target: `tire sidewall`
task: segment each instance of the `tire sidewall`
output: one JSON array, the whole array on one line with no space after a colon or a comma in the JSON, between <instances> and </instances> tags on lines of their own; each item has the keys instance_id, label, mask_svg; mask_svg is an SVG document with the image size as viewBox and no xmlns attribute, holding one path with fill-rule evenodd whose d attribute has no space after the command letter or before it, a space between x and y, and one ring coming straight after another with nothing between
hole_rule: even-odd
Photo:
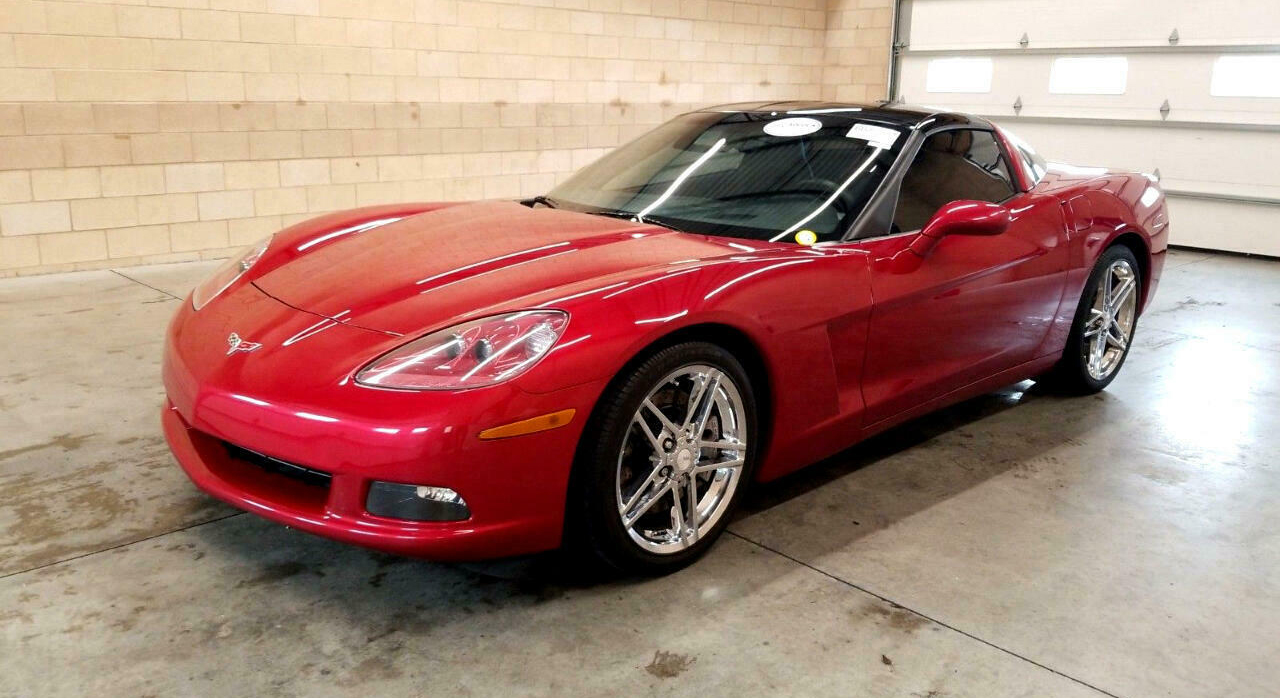
<instances>
[{"instance_id":1,"label":"tire sidewall","mask_svg":"<svg viewBox=\"0 0 1280 698\"><path fill-rule=\"evenodd\" d=\"M760 437L755 396L749 377L742 365L730 352L715 344L696 341L677 344L657 351L627 369L605 390L584 433L570 488L570 514L576 508L577 516L567 516L566 538L618 571L631 574L664 574L686 566L706 552L725 529L742 499L754 473ZM643 401L662 379L674 371L695 364L706 364L723 371L734 381L744 405L748 447L740 479L725 510L713 528L689 548L675 553L661 554L643 550L631 539L617 512L616 495L617 459L633 417Z\"/></svg>"}]
</instances>

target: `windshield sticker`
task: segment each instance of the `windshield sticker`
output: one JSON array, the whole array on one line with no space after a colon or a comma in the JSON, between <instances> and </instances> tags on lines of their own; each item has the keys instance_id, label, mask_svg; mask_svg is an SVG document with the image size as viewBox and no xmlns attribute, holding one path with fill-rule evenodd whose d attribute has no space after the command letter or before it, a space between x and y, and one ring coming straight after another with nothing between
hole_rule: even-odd
<instances>
[{"instance_id":1,"label":"windshield sticker","mask_svg":"<svg viewBox=\"0 0 1280 698\"><path fill-rule=\"evenodd\" d=\"M797 243L804 246L810 246L816 243L817 239L817 235L813 231L806 229L797 232L794 238Z\"/></svg>"},{"instance_id":2,"label":"windshield sticker","mask_svg":"<svg viewBox=\"0 0 1280 698\"><path fill-rule=\"evenodd\" d=\"M779 137L792 137L808 135L821 129L824 125L820 121L810 118L797 117L795 118L786 118L769 122L764 127L764 132L769 135Z\"/></svg>"},{"instance_id":3,"label":"windshield sticker","mask_svg":"<svg viewBox=\"0 0 1280 698\"><path fill-rule=\"evenodd\" d=\"M892 129L864 123L859 123L851 128L845 137L861 139L867 141L873 148L890 149L899 137L899 132Z\"/></svg>"}]
</instances>

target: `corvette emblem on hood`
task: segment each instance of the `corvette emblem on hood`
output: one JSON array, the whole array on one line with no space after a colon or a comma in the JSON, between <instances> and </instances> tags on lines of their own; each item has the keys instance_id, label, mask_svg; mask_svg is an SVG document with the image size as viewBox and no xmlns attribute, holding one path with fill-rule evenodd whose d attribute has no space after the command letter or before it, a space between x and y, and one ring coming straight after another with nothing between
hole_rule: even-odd
<instances>
[{"instance_id":1,"label":"corvette emblem on hood","mask_svg":"<svg viewBox=\"0 0 1280 698\"><path fill-rule=\"evenodd\" d=\"M251 342L243 340L239 335L233 332L228 336L227 341L229 347L226 355L229 356L237 352L253 352L261 347L261 343Z\"/></svg>"}]
</instances>

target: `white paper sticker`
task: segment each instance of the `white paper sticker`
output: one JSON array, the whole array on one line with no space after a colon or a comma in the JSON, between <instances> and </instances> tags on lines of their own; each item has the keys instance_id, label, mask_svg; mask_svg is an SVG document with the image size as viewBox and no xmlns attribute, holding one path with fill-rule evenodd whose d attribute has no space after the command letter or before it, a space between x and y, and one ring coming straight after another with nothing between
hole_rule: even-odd
<instances>
[{"instance_id":1,"label":"white paper sticker","mask_svg":"<svg viewBox=\"0 0 1280 698\"><path fill-rule=\"evenodd\" d=\"M873 147L885 149L890 149L899 137L899 132L889 128L863 123L859 123L851 128L846 137L855 138L865 140Z\"/></svg>"},{"instance_id":2,"label":"white paper sticker","mask_svg":"<svg viewBox=\"0 0 1280 698\"><path fill-rule=\"evenodd\" d=\"M769 122L765 125L763 130L766 134L778 137L793 137L811 134L821 129L823 125L820 121L810 118L795 117L797 118L786 118Z\"/></svg>"}]
</instances>

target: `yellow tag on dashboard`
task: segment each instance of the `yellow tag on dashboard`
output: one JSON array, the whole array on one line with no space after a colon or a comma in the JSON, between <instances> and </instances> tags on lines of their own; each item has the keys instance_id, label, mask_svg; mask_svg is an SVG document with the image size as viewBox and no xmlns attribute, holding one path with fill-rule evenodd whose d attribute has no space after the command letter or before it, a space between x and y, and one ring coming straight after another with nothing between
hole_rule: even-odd
<instances>
[{"instance_id":1,"label":"yellow tag on dashboard","mask_svg":"<svg viewBox=\"0 0 1280 698\"><path fill-rule=\"evenodd\" d=\"M797 232L794 238L797 243L801 245L808 246L815 244L817 240L817 235L813 231L805 229Z\"/></svg>"}]
</instances>

